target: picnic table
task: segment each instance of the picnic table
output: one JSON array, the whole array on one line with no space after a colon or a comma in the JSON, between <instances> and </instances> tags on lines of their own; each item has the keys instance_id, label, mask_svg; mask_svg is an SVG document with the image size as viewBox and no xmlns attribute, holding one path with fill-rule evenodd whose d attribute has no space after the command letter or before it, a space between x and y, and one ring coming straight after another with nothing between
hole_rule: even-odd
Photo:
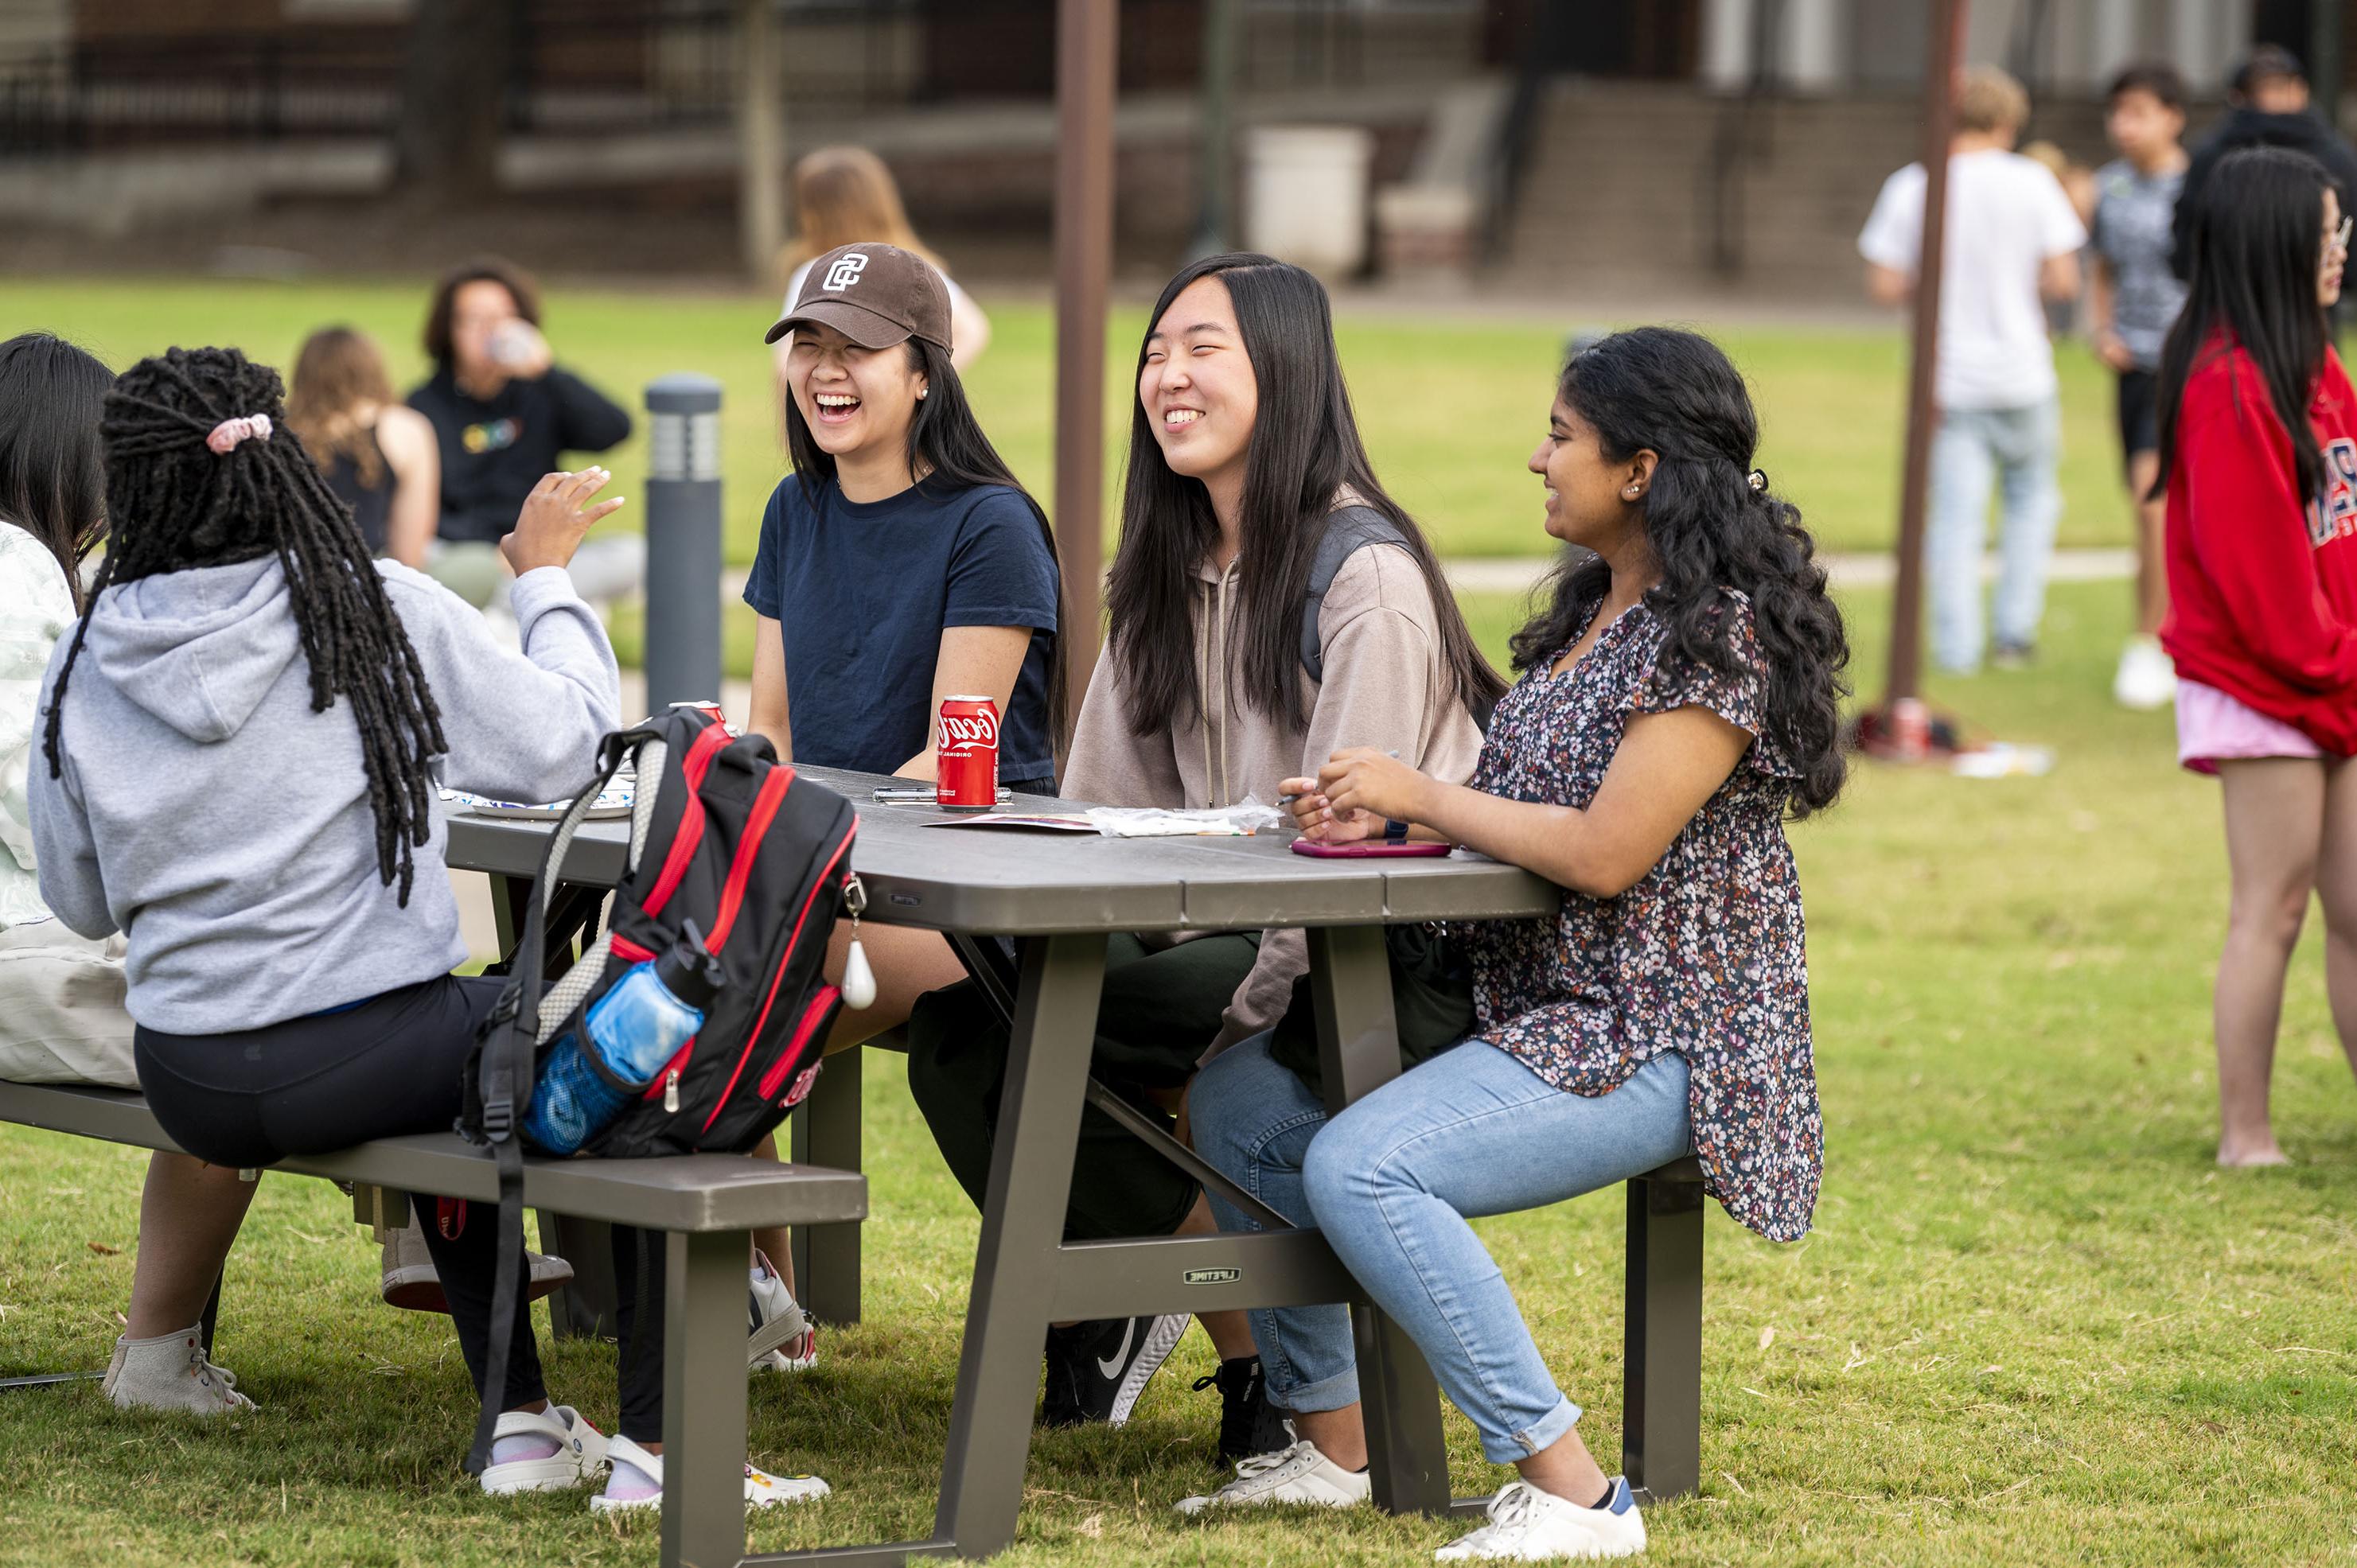
<instances>
[{"instance_id":1,"label":"picnic table","mask_svg":"<svg viewBox=\"0 0 2357 1568\"><path fill-rule=\"evenodd\" d=\"M1306 927L1324 1085L1336 1110L1369 1093L1400 1070L1383 927L1391 923L1544 916L1557 908L1558 889L1537 875L1461 851L1446 858L1328 861L1288 854L1289 835L1130 839L939 824L951 815L932 807L873 802L874 776L804 767L802 775L845 794L860 813L852 863L866 890L866 920L942 930L988 987L994 964L980 939L1015 938L1020 956L1007 988L1013 1043L968 1307L934 1531L929 1540L744 1560L880 1565L913 1555L987 1556L1015 1539L1045 1327L1057 1321L1349 1301L1352 1305L1376 1506L1437 1513L1451 1508L1436 1383L1411 1340L1371 1305L1315 1230L1069 1242L1061 1235L1084 1100L1121 1106L1092 1090L1089 1068L1108 936L1124 933ZM1631 1184L1630 1435L1641 1455L1649 1418L1675 1491L1690 1487L1698 1384L1700 1195L1684 1181ZM690 1462L666 1453L672 1475L702 1477L710 1493L683 1512L679 1562L736 1563L743 1552L743 1509L732 1477L747 1437L741 1400L733 1417L684 1434ZM547 823L461 816L450 821L448 864L510 880L535 875L546 845ZM558 873L586 891L610 887L623 875L627 822L586 823ZM817 1304L852 1282L829 1281L823 1252L806 1286ZM810 1110L851 1120L856 1153L856 1079L848 1103ZM1071 803L1019 797L1011 810L1072 811ZM1172 1143L1165 1153L1200 1174L1209 1170Z\"/></svg>"}]
</instances>

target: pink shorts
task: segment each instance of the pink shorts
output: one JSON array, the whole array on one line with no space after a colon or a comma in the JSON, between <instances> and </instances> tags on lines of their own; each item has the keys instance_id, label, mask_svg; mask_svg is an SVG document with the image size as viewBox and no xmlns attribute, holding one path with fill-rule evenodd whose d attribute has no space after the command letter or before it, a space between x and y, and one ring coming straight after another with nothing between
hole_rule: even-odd
<instances>
[{"instance_id":1,"label":"pink shorts","mask_svg":"<svg viewBox=\"0 0 2357 1568\"><path fill-rule=\"evenodd\" d=\"M2301 731L2255 710L2224 692L2179 677L2175 700L2180 765L2198 773L2215 775L2218 761L2265 758L2319 758L2325 753Z\"/></svg>"}]
</instances>

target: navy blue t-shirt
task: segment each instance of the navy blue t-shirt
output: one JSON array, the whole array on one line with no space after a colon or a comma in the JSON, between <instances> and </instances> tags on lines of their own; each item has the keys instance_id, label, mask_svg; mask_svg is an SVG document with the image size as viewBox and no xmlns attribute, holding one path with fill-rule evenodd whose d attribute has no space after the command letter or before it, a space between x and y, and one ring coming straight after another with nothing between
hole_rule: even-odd
<instances>
[{"instance_id":1,"label":"navy blue t-shirt","mask_svg":"<svg viewBox=\"0 0 2357 1568\"><path fill-rule=\"evenodd\" d=\"M935 717L931 696L942 629L952 627L1030 627L1034 632L1001 725L999 779L1009 787L1036 789L1053 780L1053 757L1046 713L1059 601L1057 567L1036 516L1018 490L1000 485L957 489L930 479L881 502L852 503L829 478L813 501L790 473L770 498L744 598L756 611L780 623L795 758L813 765L888 774L930 746Z\"/></svg>"}]
</instances>

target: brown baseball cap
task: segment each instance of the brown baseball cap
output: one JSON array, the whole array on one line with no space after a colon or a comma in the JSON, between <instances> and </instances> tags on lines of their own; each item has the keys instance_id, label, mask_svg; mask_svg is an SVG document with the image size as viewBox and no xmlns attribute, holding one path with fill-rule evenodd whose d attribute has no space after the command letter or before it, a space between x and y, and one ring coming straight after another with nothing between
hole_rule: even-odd
<instances>
[{"instance_id":1,"label":"brown baseball cap","mask_svg":"<svg viewBox=\"0 0 2357 1568\"><path fill-rule=\"evenodd\" d=\"M951 308L946 283L931 263L906 250L885 243L855 243L832 250L810 263L800 294L789 312L768 331L764 341L772 343L802 324L832 327L863 348L880 350L916 337L948 351L952 345Z\"/></svg>"}]
</instances>

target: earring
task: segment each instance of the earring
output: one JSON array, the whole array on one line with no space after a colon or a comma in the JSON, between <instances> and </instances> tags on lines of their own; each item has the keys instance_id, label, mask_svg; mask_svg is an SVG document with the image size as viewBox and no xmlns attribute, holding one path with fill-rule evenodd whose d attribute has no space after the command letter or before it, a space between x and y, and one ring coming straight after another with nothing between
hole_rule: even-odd
<instances>
[{"instance_id":1,"label":"earring","mask_svg":"<svg viewBox=\"0 0 2357 1568\"><path fill-rule=\"evenodd\" d=\"M919 401L923 401L929 394L929 389L920 389L917 395Z\"/></svg>"}]
</instances>

